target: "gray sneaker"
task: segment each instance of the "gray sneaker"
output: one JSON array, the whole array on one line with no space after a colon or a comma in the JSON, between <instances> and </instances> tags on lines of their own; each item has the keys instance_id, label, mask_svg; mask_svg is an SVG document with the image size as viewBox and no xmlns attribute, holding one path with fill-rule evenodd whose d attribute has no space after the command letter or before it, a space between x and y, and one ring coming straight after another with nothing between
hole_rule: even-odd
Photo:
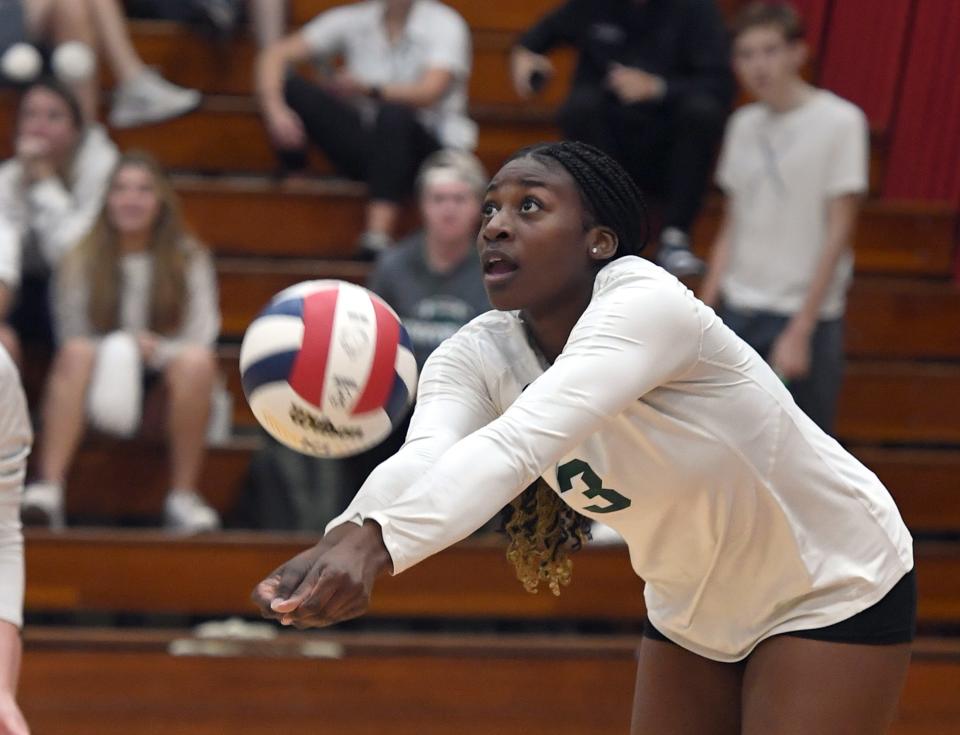
<instances>
[{"instance_id":1,"label":"gray sneaker","mask_svg":"<svg viewBox=\"0 0 960 735\"><path fill-rule=\"evenodd\" d=\"M65 522L63 488L59 484L48 482L35 482L27 485L24 490L21 503L21 519L24 526L46 527L57 531L65 529Z\"/></svg>"},{"instance_id":2,"label":"gray sneaker","mask_svg":"<svg viewBox=\"0 0 960 735\"><path fill-rule=\"evenodd\" d=\"M181 87L168 81L152 70L147 69L137 77L117 87L114 93L113 102L108 120L111 127L118 128L127 128L164 121L190 112L198 107L202 98L201 93L196 90Z\"/></svg>"},{"instance_id":3,"label":"gray sneaker","mask_svg":"<svg viewBox=\"0 0 960 735\"><path fill-rule=\"evenodd\" d=\"M190 533L196 533L220 529L220 518L216 511L207 504L200 495L193 491L175 490L169 493L166 499L164 507L164 516L165 526L170 529Z\"/></svg>"}]
</instances>

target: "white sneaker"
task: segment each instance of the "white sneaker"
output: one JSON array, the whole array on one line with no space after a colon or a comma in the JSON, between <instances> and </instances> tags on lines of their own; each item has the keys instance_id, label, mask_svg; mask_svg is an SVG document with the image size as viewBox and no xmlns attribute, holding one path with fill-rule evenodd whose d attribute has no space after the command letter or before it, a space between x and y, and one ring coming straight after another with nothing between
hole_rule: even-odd
<instances>
[{"instance_id":1,"label":"white sneaker","mask_svg":"<svg viewBox=\"0 0 960 735\"><path fill-rule=\"evenodd\" d=\"M21 519L23 524L27 526L44 526L57 531L64 529L65 525L63 489L59 484L47 482L35 482L27 485L24 490L21 503Z\"/></svg>"},{"instance_id":2,"label":"white sneaker","mask_svg":"<svg viewBox=\"0 0 960 735\"><path fill-rule=\"evenodd\" d=\"M166 120L188 113L200 105L202 94L196 90L181 87L168 81L152 70L146 68L140 75L116 88L109 117L109 124L115 128L127 128Z\"/></svg>"},{"instance_id":3,"label":"white sneaker","mask_svg":"<svg viewBox=\"0 0 960 735\"><path fill-rule=\"evenodd\" d=\"M192 533L196 533L220 529L220 519L216 511L207 504L200 495L193 491L181 490L174 490L169 493L165 501L164 512L164 521L167 528Z\"/></svg>"}]
</instances>

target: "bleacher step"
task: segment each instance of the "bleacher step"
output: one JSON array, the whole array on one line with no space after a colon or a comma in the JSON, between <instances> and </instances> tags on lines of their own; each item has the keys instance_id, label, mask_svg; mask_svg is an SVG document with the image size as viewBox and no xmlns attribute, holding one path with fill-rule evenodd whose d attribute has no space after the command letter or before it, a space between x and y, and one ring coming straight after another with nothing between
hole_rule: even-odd
<instances>
[{"instance_id":1,"label":"bleacher step","mask_svg":"<svg viewBox=\"0 0 960 735\"><path fill-rule=\"evenodd\" d=\"M316 535L226 532L188 537L148 529L114 530L80 529L62 533L34 530L26 533L27 575L26 609L30 612L132 612L209 616L254 614L248 597L253 585L279 565L315 542ZM588 545L574 556L574 582L557 597L545 592L532 596L523 590L506 559L504 540L498 536L471 538L433 556L403 574L381 578L369 612L372 617L435 620L570 620L636 623L644 614L642 584L631 568L625 546ZM920 625L960 625L960 588L954 583L960 574L960 543L922 542L915 543Z\"/></svg>"}]
</instances>

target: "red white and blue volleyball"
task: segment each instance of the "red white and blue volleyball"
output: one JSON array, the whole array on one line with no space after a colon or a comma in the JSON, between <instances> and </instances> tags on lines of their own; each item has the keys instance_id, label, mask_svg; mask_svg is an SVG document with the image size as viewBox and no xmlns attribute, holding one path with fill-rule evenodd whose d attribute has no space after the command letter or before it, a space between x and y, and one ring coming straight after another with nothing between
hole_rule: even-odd
<instances>
[{"instance_id":1,"label":"red white and blue volleyball","mask_svg":"<svg viewBox=\"0 0 960 735\"><path fill-rule=\"evenodd\" d=\"M285 445L308 455L333 458L354 455L380 443L401 422L414 400L417 380L417 368L409 336L395 312L379 297L361 286L337 280L319 280L300 283L277 294L248 327L241 346L240 365L243 389L254 416L269 434Z\"/></svg>"}]
</instances>

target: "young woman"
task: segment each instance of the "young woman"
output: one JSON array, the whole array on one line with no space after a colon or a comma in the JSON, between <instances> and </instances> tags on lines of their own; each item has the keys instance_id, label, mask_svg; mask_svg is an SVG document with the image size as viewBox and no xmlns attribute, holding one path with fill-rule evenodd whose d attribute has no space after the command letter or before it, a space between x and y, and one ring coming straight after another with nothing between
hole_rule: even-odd
<instances>
[{"instance_id":1,"label":"young woman","mask_svg":"<svg viewBox=\"0 0 960 735\"><path fill-rule=\"evenodd\" d=\"M90 228L99 210L110 174L119 154L101 126L86 123L77 100L67 88L54 79L48 78L31 85L23 94L17 112L14 140L15 157L0 165L0 322L9 316L12 328L0 323L0 341L17 361L19 354L17 335L28 341L52 342L47 294L49 275L63 256Z\"/></svg>"},{"instance_id":2,"label":"young woman","mask_svg":"<svg viewBox=\"0 0 960 735\"><path fill-rule=\"evenodd\" d=\"M136 372L134 387L139 387L141 366L147 382L156 374L166 390L167 428L171 457L171 489L165 506L166 524L183 530L209 530L220 525L216 513L196 494L217 363L212 347L220 330L215 275L209 255L186 234L171 185L154 160L142 153L124 154L110 179L105 204L91 232L66 259L58 273L55 288L56 327L60 346L51 369L43 409L43 425L39 455L39 481L27 486L24 496L24 520L63 526L63 486L90 409L96 408L89 395L97 370L109 384L98 413L115 415L140 409L119 388ZM134 357L126 359L123 350L107 353L107 343L122 346L125 339Z\"/></svg>"},{"instance_id":3,"label":"young woman","mask_svg":"<svg viewBox=\"0 0 960 735\"><path fill-rule=\"evenodd\" d=\"M24 570L23 539L19 522L19 505L32 439L32 434L26 400L16 368L6 351L0 348L0 405L4 406L0 420L0 732L4 735L28 735L29 730L17 703L16 697L22 651L21 630L23 622Z\"/></svg>"},{"instance_id":4,"label":"young woman","mask_svg":"<svg viewBox=\"0 0 960 735\"><path fill-rule=\"evenodd\" d=\"M915 600L911 539L889 494L874 476L801 412L773 371L681 283L657 266L635 256L645 240L640 194L620 165L591 146L566 141L521 151L495 175L486 194L478 246L493 310L471 322L432 354L425 367L406 445L377 469L321 542L276 570L253 591L263 614L297 626L327 625L363 613L377 574L398 573L467 535L512 501L509 555L529 590L543 581L557 592L571 571L560 549L583 542L581 515L607 523L626 539L634 569L644 580L649 623L640 651L633 733L692 734L835 732L879 733L890 723L908 666Z\"/></svg>"}]
</instances>

